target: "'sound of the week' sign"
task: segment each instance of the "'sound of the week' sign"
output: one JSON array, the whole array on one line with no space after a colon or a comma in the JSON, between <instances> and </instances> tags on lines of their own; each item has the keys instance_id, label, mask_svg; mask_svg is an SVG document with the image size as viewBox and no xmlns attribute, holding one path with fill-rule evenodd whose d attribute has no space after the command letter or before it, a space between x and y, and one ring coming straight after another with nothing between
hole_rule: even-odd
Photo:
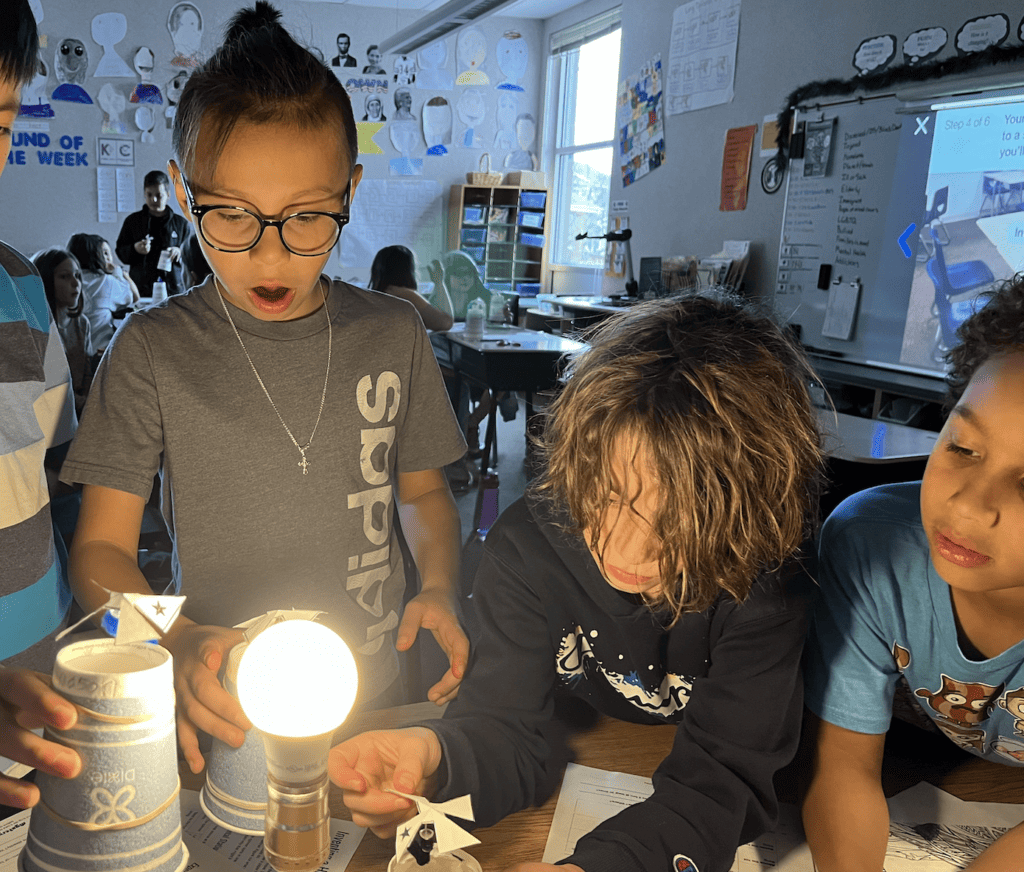
<instances>
[{"instance_id":1,"label":"'sound of the week' sign","mask_svg":"<svg viewBox=\"0 0 1024 872\"><path fill-rule=\"evenodd\" d=\"M12 136L12 146L6 162L10 165L27 165L29 161L30 147L34 147L39 165L58 167L89 167L88 152L83 150L85 140L83 136L61 135L55 144L48 133L32 131L15 131ZM54 149L53 144L60 147Z\"/></svg>"}]
</instances>

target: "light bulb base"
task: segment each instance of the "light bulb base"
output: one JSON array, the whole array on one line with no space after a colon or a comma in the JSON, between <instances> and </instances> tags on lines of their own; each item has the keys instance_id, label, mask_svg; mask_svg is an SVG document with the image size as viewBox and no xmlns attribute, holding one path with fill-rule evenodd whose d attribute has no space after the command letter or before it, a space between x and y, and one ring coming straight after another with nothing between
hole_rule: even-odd
<instances>
[{"instance_id":1,"label":"light bulb base","mask_svg":"<svg viewBox=\"0 0 1024 872\"><path fill-rule=\"evenodd\" d=\"M302 784L284 783L268 773L267 782L267 805L265 823L264 852L267 861L278 872L314 872L327 862L330 847L329 779L326 772L313 781Z\"/></svg>"}]
</instances>

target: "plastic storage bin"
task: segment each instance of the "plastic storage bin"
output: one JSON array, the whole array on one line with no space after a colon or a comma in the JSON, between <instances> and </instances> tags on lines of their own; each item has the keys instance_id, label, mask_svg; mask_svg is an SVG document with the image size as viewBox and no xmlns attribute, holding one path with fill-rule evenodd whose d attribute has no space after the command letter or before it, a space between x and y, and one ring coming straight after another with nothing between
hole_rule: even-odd
<instances>
[{"instance_id":1,"label":"plastic storage bin","mask_svg":"<svg viewBox=\"0 0 1024 872\"><path fill-rule=\"evenodd\" d=\"M521 226L533 228L543 228L544 224L544 212L533 212L524 210L519 213L518 222Z\"/></svg>"},{"instance_id":2,"label":"plastic storage bin","mask_svg":"<svg viewBox=\"0 0 1024 872\"><path fill-rule=\"evenodd\" d=\"M468 206L464 208L463 215L463 223L473 224L484 223L484 207L479 207Z\"/></svg>"},{"instance_id":3,"label":"plastic storage bin","mask_svg":"<svg viewBox=\"0 0 1024 872\"><path fill-rule=\"evenodd\" d=\"M544 210L546 199L546 193L541 191L523 191L520 195L520 204L523 208L530 209L535 209Z\"/></svg>"},{"instance_id":4,"label":"plastic storage bin","mask_svg":"<svg viewBox=\"0 0 1024 872\"><path fill-rule=\"evenodd\" d=\"M545 242L545 237L541 234L522 232L520 235L520 242L524 245L538 247L543 247Z\"/></svg>"},{"instance_id":5,"label":"plastic storage bin","mask_svg":"<svg viewBox=\"0 0 1024 872\"><path fill-rule=\"evenodd\" d=\"M540 293L541 285L539 282L517 282L515 286L516 292L522 297L535 297Z\"/></svg>"},{"instance_id":6,"label":"plastic storage bin","mask_svg":"<svg viewBox=\"0 0 1024 872\"><path fill-rule=\"evenodd\" d=\"M477 264L483 263L485 259L485 246L476 246L466 245L462 247L462 251L469 255Z\"/></svg>"},{"instance_id":7,"label":"plastic storage bin","mask_svg":"<svg viewBox=\"0 0 1024 872\"><path fill-rule=\"evenodd\" d=\"M463 243L485 243L488 229L483 228L464 228L461 232L461 238Z\"/></svg>"}]
</instances>

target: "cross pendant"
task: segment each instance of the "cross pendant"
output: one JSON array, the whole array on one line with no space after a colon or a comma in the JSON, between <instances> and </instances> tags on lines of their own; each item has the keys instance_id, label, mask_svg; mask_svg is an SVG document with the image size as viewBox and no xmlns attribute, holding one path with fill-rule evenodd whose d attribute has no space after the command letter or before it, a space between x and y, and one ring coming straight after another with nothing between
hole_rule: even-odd
<instances>
[{"instance_id":1,"label":"cross pendant","mask_svg":"<svg viewBox=\"0 0 1024 872\"><path fill-rule=\"evenodd\" d=\"M303 475L308 474L308 468L309 464L306 458L305 453L305 449L299 448L300 452L303 458L296 464L301 467Z\"/></svg>"}]
</instances>

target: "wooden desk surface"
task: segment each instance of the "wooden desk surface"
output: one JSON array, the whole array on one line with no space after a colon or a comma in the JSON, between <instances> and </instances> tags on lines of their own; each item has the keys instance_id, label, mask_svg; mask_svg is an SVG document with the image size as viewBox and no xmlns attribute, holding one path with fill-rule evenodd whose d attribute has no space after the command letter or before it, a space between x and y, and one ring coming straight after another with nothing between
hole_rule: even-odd
<instances>
[{"instance_id":1,"label":"wooden desk surface","mask_svg":"<svg viewBox=\"0 0 1024 872\"><path fill-rule=\"evenodd\" d=\"M954 746L948 739L896 722L887 739L883 781L888 796L925 780L964 800L1024 803L1024 768L983 761ZM593 714L576 724L569 740L577 763L597 768L650 776L671 749L675 734L675 726L640 726ZM557 792L540 807L521 810L493 826L473 831L482 843L468 849L486 872L497 872L516 862L541 859L557 801ZM354 734L366 729L388 729L438 715L438 707L426 702L374 712L353 719L345 728ZM380 840L367 830L348 867L349 872L383 872L394 851L394 840ZM781 800L796 803L800 762L796 761L776 779ZM338 791L332 787L331 810L334 818L351 819ZM183 786L199 790L203 776L193 776L183 767Z\"/></svg>"},{"instance_id":2,"label":"wooden desk surface","mask_svg":"<svg viewBox=\"0 0 1024 872\"><path fill-rule=\"evenodd\" d=\"M818 420L826 435L825 448L829 455L855 463L882 464L925 459L929 456L938 437L936 433L898 424L833 412L829 409L818 409Z\"/></svg>"}]
</instances>

